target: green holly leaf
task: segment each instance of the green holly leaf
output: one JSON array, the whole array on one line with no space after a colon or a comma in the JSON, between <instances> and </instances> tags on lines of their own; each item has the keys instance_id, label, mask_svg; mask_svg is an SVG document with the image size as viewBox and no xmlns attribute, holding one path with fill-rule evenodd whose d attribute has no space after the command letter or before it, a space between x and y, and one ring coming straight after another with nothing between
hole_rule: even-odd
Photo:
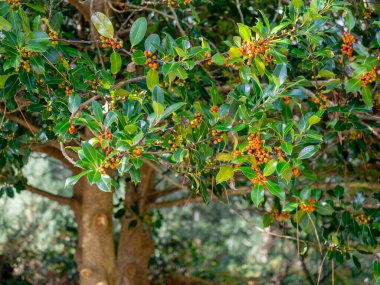
<instances>
[{"instance_id":1,"label":"green holly leaf","mask_svg":"<svg viewBox=\"0 0 380 285\"><path fill-rule=\"evenodd\" d=\"M317 145L311 145L306 147L301 150L298 156L298 159L306 159L311 157L318 152L319 148Z\"/></svg>"},{"instance_id":2,"label":"green holly leaf","mask_svg":"<svg viewBox=\"0 0 380 285\"><path fill-rule=\"evenodd\" d=\"M219 171L216 177L216 183L221 183L228 180L233 177L234 173L234 170L232 166L230 165L223 165L219 170Z\"/></svg>"},{"instance_id":3,"label":"green holly leaf","mask_svg":"<svg viewBox=\"0 0 380 285\"><path fill-rule=\"evenodd\" d=\"M120 71L122 63L121 55L114 51L111 55L110 59L111 65L111 72L112 74L116 74Z\"/></svg>"},{"instance_id":4,"label":"green holly leaf","mask_svg":"<svg viewBox=\"0 0 380 285\"><path fill-rule=\"evenodd\" d=\"M256 183L252 189L251 194L251 199L253 203L254 203L256 207L260 207L259 206L264 200L264 187L261 185L257 184Z\"/></svg>"},{"instance_id":5,"label":"green holly leaf","mask_svg":"<svg viewBox=\"0 0 380 285\"><path fill-rule=\"evenodd\" d=\"M281 200L285 200L286 196L284 191L282 190L278 184L272 181L268 180L264 182L267 188L271 193L272 194L277 197L281 199Z\"/></svg>"},{"instance_id":6,"label":"green holly leaf","mask_svg":"<svg viewBox=\"0 0 380 285\"><path fill-rule=\"evenodd\" d=\"M114 34L114 29L112 23L108 17L104 14L100 12L96 12L91 16L91 20L99 34L107 38L113 38Z\"/></svg>"},{"instance_id":7,"label":"green holly leaf","mask_svg":"<svg viewBox=\"0 0 380 285\"><path fill-rule=\"evenodd\" d=\"M137 19L133 24L130 31L130 38L131 46L133 47L135 46L142 41L145 35L147 28L147 20L143 17L141 17Z\"/></svg>"}]
</instances>

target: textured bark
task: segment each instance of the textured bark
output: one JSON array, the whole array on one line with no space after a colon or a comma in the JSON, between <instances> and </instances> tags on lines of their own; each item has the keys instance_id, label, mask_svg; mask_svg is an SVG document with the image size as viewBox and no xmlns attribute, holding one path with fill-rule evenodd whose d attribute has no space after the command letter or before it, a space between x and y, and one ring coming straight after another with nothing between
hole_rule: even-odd
<instances>
[{"instance_id":1,"label":"textured bark","mask_svg":"<svg viewBox=\"0 0 380 285\"><path fill-rule=\"evenodd\" d=\"M146 166L143 166L141 170L142 181L136 188L131 184L126 191L125 200L125 207L127 210L133 207L138 209L138 214L132 213L123 221L120 236L117 261L120 274L118 285L144 285L149 284L148 275L148 268L149 260L154 250L154 242L151 235L150 228L143 220L147 213L147 205L149 193L153 190L154 170Z\"/></svg>"},{"instance_id":2,"label":"textured bark","mask_svg":"<svg viewBox=\"0 0 380 285\"><path fill-rule=\"evenodd\" d=\"M78 226L78 243L75 258L80 276L80 285L112 285L116 284L117 272L115 254L115 246L112 225L112 212L113 208L112 193L106 193L99 190L96 186L92 186L88 183L86 178L82 178L75 186L74 191L75 203L73 207Z\"/></svg>"},{"instance_id":3,"label":"textured bark","mask_svg":"<svg viewBox=\"0 0 380 285\"><path fill-rule=\"evenodd\" d=\"M90 186L85 178L81 179L76 185L74 195L75 202L73 206L78 225L78 245L76 255L76 260L80 277L80 285L142 285L149 284L148 273L148 264L154 249L154 244L149 227L144 221L147 211L148 194L152 191L154 174L153 170L144 166L141 170L142 176L142 183L135 187L131 184L126 191L125 200L125 206L127 210L133 207L138 210L138 214L131 214L123 220L119 237L118 254L116 260L114 237L112 227L112 194L100 191L96 186Z\"/></svg>"}]
</instances>

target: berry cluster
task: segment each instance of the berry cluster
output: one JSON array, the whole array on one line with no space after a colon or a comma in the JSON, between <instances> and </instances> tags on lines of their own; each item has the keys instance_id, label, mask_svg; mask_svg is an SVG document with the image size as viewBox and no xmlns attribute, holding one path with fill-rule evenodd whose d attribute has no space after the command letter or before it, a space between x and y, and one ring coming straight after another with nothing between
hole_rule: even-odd
<instances>
[{"instance_id":1,"label":"berry cluster","mask_svg":"<svg viewBox=\"0 0 380 285\"><path fill-rule=\"evenodd\" d=\"M111 140L113 137L114 136L110 133L106 131L105 130L104 135L105 139Z\"/></svg>"},{"instance_id":2,"label":"berry cluster","mask_svg":"<svg viewBox=\"0 0 380 285\"><path fill-rule=\"evenodd\" d=\"M101 46L104 48L111 47L113 49L120 49L122 46L124 41L112 38L106 38L103 36L99 36L99 40L100 40L102 44Z\"/></svg>"},{"instance_id":3,"label":"berry cluster","mask_svg":"<svg viewBox=\"0 0 380 285\"><path fill-rule=\"evenodd\" d=\"M158 63L156 62L157 58L157 56L152 53L154 52L147 50L143 52L146 57L147 58L145 63L149 68L153 69L157 69L158 67Z\"/></svg>"},{"instance_id":4,"label":"berry cluster","mask_svg":"<svg viewBox=\"0 0 380 285\"><path fill-rule=\"evenodd\" d=\"M65 85L65 83L59 83L58 86L60 88L65 89L65 93L68 98L73 92L73 89L69 86Z\"/></svg>"},{"instance_id":5,"label":"berry cluster","mask_svg":"<svg viewBox=\"0 0 380 285\"><path fill-rule=\"evenodd\" d=\"M313 103L318 104L319 104L318 108L319 110L326 109L330 102L330 101L326 95L325 95L321 92L317 92L316 96L318 96L313 99Z\"/></svg>"},{"instance_id":6,"label":"berry cluster","mask_svg":"<svg viewBox=\"0 0 380 285\"><path fill-rule=\"evenodd\" d=\"M254 168L252 167L256 173L257 175L257 177L251 179L251 182L254 184L258 184L263 186L265 181L266 181L266 178L262 173L260 169L256 167L257 168Z\"/></svg>"},{"instance_id":7,"label":"berry cluster","mask_svg":"<svg viewBox=\"0 0 380 285\"><path fill-rule=\"evenodd\" d=\"M169 139L168 142L171 146L171 151L174 152L177 147L176 143L171 139Z\"/></svg>"},{"instance_id":8,"label":"berry cluster","mask_svg":"<svg viewBox=\"0 0 380 285\"><path fill-rule=\"evenodd\" d=\"M90 80L88 82L89 85L91 85L91 89L95 90L99 88L102 88L103 86L102 81L99 77L98 79Z\"/></svg>"},{"instance_id":9,"label":"berry cluster","mask_svg":"<svg viewBox=\"0 0 380 285\"><path fill-rule=\"evenodd\" d=\"M352 45L356 42L356 39L350 34L346 32L344 32L344 33L341 38L342 38L343 42L342 46L341 51L343 55L347 55L349 59L350 58L352 57L353 49Z\"/></svg>"},{"instance_id":10,"label":"berry cluster","mask_svg":"<svg viewBox=\"0 0 380 285\"><path fill-rule=\"evenodd\" d=\"M196 117L190 122L192 128L194 128L199 124L201 123L203 117L202 114L198 113L197 112L194 116Z\"/></svg>"},{"instance_id":11,"label":"berry cluster","mask_svg":"<svg viewBox=\"0 0 380 285\"><path fill-rule=\"evenodd\" d=\"M292 176L297 178L298 177L302 176L301 175L300 170L297 168L293 167L292 170Z\"/></svg>"},{"instance_id":12,"label":"berry cluster","mask_svg":"<svg viewBox=\"0 0 380 285\"><path fill-rule=\"evenodd\" d=\"M285 155L285 154L282 150L280 146L275 146L274 149L276 153L277 159L279 160L283 160Z\"/></svg>"},{"instance_id":13,"label":"berry cluster","mask_svg":"<svg viewBox=\"0 0 380 285\"><path fill-rule=\"evenodd\" d=\"M288 105L289 103L290 105L291 99L289 96L284 96L286 97L282 97L282 98L284 102L284 104Z\"/></svg>"},{"instance_id":14,"label":"berry cluster","mask_svg":"<svg viewBox=\"0 0 380 285\"><path fill-rule=\"evenodd\" d=\"M359 76L359 78L361 81L361 86L364 87L371 83L375 81L377 76L377 66L374 66L371 71L364 73Z\"/></svg>"},{"instance_id":15,"label":"berry cluster","mask_svg":"<svg viewBox=\"0 0 380 285\"><path fill-rule=\"evenodd\" d=\"M98 169L97 169L100 174L106 174L106 172L104 168L105 167L99 166Z\"/></svg>"},{"instance_id":16,"label":"berry cluster","mask_svg":"<svg viewBox=\"0 0 380 285\"><path fill-rule=\"evenodd\" d=\"M278 212L280 211L278 209L274 209L269 212L269 213L274 219L278 221L281 220L285 220L290 218L290 213L285 211Z\"/></svg>"},{"instance_id":17,"label":"berry cluster","mask_svg":"<svg viewBox=\"0 0 380 285\"><path fill-rule=\"evenodd\" d=\"M251 59L257 55L260 54L265 54L265 53L269 48L269 47L266 41L258 40L260 41L254 41L248 42L244 41L243 40L242 45L240 48L241 54L244 56L248 56L250 60Z\"/></svg>"},{"instance_id":18,"label":"berry cluster","mask_svg":"<svg viewBox=\"0 0 380 285\"><path fill-rule=\"evenodd\" d=\"M261 149L262 143L261 137L259 134L253 133L249 135L248 140L248 147L247 147L249 155L254 153L254 151Z\"/></svg>"},{"instance_id":19,"label":"berry cluster","mask_svg":"<svg viewBox=\"0 0 380 285\"><path fill-rule=\"evenodd\" d=\"M76 130L75 126L73 125L75 124L71 124L69 128L69 130L68 130L71 135L75 134Z\"/></svg>"},{"instance_id":20,"label":"berry cluster","mask_svg":"<svg viewBox=\"0 0 380 285\"><path fill-rule=\"evenodd\" d=\"M35 53L30 51L26 51L22 50L20 53L20 57L21 57L20 63L21 67L25 69L25 71L30 72L31 70L30 61L29 63L29 58ZM16 70L17 73L19 71L19 67L17 67Z\"/></svg>"},{"instance_id":21,"label":"berry cluster","mask_svg":"<svg viewBox=\"0 0 380 285\"><path fill-rule=\"evenodd\" d=\"M231 63L229 61L231 58L231 56L227 56L225 66L228 67L226 68L231 67L236 70L240 70L243 67L244 63L245 62L238 62L240 63L235 62ZM247 65L251 65L250 61L248 61Z\"/></svg>"},{"instance_id":22,"label":"berry cluster","mask_svg":"<svg viewBox=\"0 0 380 285\"><path fill-rule=\"evenodd\" d=\"M355 130L351 130L353 131L350 131L349 135L349 139L351 140L355 140L359 139L363 137L363 133Z\"/></svg>"},{"instance_id":23,"label":"berry cluster","mask_svg":"<svg viewBox=\"0 0 380 285\"><path fill-rule=\"evenodd\" d=\"M21 1L19 0L7 0L10 5L11 9L12 9L21 5Z\"/></svg>"},{"instance_id":24,"label":"berry cluster","mask_svg":"<svg viewBox=\"0 0 380 285\"><path fill-rule=\"evenodd\" d=\"M356 218L359 224L367 224L371 222L371 218L364 215L365 214L361 214L357 216L356 217Z\"/></svg>"},{"instance_id":25,"label":"berry cluster","mask_svg":"<svg viewBox=\"0 0 380 285\"><path fill-rule=\"evenodd\" d=\"M264 149L262 149L262 143L261 136L258 134L253 133L248 136L248 147L247 145L248 154L253 155L254 155L255 158L258 165L260 165L268 162L272 155L267 151Z\"/></svg>"},{"instance_id":26,"label":"berry cluster","mask_svg":"<svg viewBox=\"0 0 380 285\"><path fill-rule=\"evenodd\" d=\"M213 112L217 113L219 111L219 107L215 105L215 106L210 107L210 111Z\"/></svg>"},{"instance_id":27,"label":"berry cluster","mask_svg":"<svg viewBox=\"0 0 380 285\"><path fill-rule=\"evenodd\" d=\"M59 42L55 41L58 39L58 32L53 30L52 29L49 33L49 37L52 42L52 45L55 45Z\"/></svg>"},{"instance_id":28,"label":"berry cluster","mask_svg":"<svg viewBox=\"0 0 380 285\"><path fill-rule=\"evenodd\" d=\"M181 1L177 0L178 1L171 0L167 0L167 6L170 7L180 7L181 5L181 4L186 6L190 4L191 2L191 0L185 0Z\"/></svg>"},{"instance_id":29,"label":"berry cluster","mask_svg":"<svg viewBox=\"0 0 380 285\"><path fill-rule=\"evenodd\" d=\"M240 156L244 155L244 152L239 150L235 150L233 154L234 157Z\"/></svg>"},{"instance_id":30,"label":"berry cluster","mask_svg":"<svg viewBox=\"0 0 380 285\"><path fill-rule=\"evenodd\" d=\"M300 206L301 210L307 213L310 213L315 211L315 203L316 203L314 199L311 199L308 201L300 203Z\"/></svg>"},{"instance_id":31,"label":"berry cluster","mask_svg":"<svg viewBox=\"0 0 380 285\"><path fill-rule=\"evenodd\" d=\"M212 129L212 137L215 139L211 142L215 145L221 142L222 142L222 136L221 138L222 132L223 131L217 130Z\"/></svg>"},{"instance_id":32,"label":"berry cluster","mask_svg":"<svg viewBox=\"0 0 380 285\"><path fill-rule=\"evenodd\" d=\"M260 165L268 162L272 156L272 154L264 149L257 149L254 154L257 164L258 165Z\"/></svg>"},{"instance_id":33,"label":"berry cluster","mask_svg":"<svg viewBox=\"0 0 380 285\"><path fill-rule=\"evenodd\" d=\"M143 155L142 154L144 150L142 147L137 147L133 149L132 154L132 155L137 156Z\"/></svg>"},{"instance_id":34,"label":"berry cluster","mask_svg":"<svg viewBox=\"0 0 380 285\"><path fill-rule=\"evenodd\" d=\"M206 52L204 55L206 60L206 62L209 66L210 65L212 64L211 59L212 56L211 53Z\"/></svg>"},{"instance_id":35,"label":"berry cluster","mask_svg":"<svg viewBox=\"0 0 380 285\"><path fill-rule=\"evenodd\" d=\"M118 166L121 160L121 158L117 157L112 157L106 162L105 162L104 166L105 168L109 168L113 170L114 169Z\"/></svg>"}]
</instances>

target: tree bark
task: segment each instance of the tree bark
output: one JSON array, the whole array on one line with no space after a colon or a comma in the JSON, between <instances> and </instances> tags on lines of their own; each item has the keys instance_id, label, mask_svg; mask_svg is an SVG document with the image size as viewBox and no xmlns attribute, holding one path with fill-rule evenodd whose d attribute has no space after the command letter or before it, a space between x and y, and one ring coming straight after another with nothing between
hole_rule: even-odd
<instances>
[{"instance_id":1,"label":"tree bark","mask_svg":"<svg viewBox=\"0 0 380 285\"><path fill-rule=\"evenodd\" d=\"M144 285L149 284L149 260L154 250L154 242L151 234L150 227L145 221L148 209L148 199L149 193L153 190L154 174L154 170L145 165L141 169L141 183L136 187L131 183L126 191L125 200L125 207L129 214L123 221L119 241L117 262L120 273L120 277L118 285ZM133 211L130 209L136 209Z\"/></svg>"},{"instance_id":2,"label":"tree bark","mask_svg":"<svg viewBox=\"0 0 380 285\"><path fill-rule=\"evenodd\" d=\"M154 173L153 169L143 166L141 170L142 182L136 186L130 184L125 195L125 207L130 214L123 220L119 238L117 259L115 252L115 243L112 224L113 205L112 194L103 192L94 185L89 185L86 178L81 178L74 187L74 201L73 208L78 225L78 244L75 258L80 276L80 285L144 285L149 284L149 260L154 250L154 243L149 226L146 222L148 207L148 197L153 188Z\"/></svg>"},{"instance_id":3,"label":"tree bark","mask_svg":"<svg viewBox=\"0 0 380 285\"><path fill-rule=\"evenodd\" d=\"M113 205L112 193L106 193L100 190L94 185L90 185L86 178L81 178L74 188L74 194L75 202L73 208L78 226L78 242L75 259L77 264L80 277L80 285L115 285L118 273L117 271L115 255L115 246L112 223Z\"/></svg>"}]
</instances>

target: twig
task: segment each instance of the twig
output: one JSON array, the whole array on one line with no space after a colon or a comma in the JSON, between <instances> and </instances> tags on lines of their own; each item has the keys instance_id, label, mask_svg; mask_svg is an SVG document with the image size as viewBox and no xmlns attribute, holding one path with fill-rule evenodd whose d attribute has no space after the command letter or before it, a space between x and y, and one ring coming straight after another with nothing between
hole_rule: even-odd
<instances>
[{"instance_id":1,"label":"twig","mask_svg":"<svg viewBox=\"0 0 380 285\"><path fill-rule=\"evenodd\" d=\"M111 90L118 88L120 88L126 85L131 83L140 81L146 79L146 76L141 76L137 77L130 79L122 81L121 81L112 87Z\"/></svg>"},{"instance_id":2,"label":"twig","mask_svg":"<svg viewBox=\"0 0 380 285\"><path fill-rule=\"evenodd\" d=\"M53 6L53 0L50 0L49 11L48 21L50 22L51 21Z\"/></svg>"},{"instance_id":3,"label":"twig","mask_svg":"<svg viewBox=\"0 0 380 285\"><path fill-rule=\"evenodd\" d=\"M66 153L64 146L62 142L59 142L60 147L62 154L66 159L68 161L73 165L76 166L76 162Z\"/></svg>"},{"instance_id":4,"label":"twig","mask_svg":"<svg viewBox=\"0 0 380 285\"><path fill-rule=\"evenodd\" d=\"M2 127L5 117L6 113L7 113L7 109L5 105L4 109L4 113L2 117L1 124L0 122L0 127Z\"/></svg>"},{"instance_id":5,"label":"twig","mask_svg":"<svg viewBox=\"0 0 380 285\"><path fill-rule=\"evenodd\" d=\"M181 36L186 36L186 34L182 27L181 28L180 22L176 13L174 9L173 8L172 6L170 9L174 17L174 20L175 24L178 28L180 32Z\"/></svg>"},{"instance_id":6,"label":"twig","mask_svg":"<svg viewBox=\"0 0 380 285\"><path fill-rule=\"evenodd\" d=\"M300 257L300 249L299 234L299 227L298 212L298 208L296 208L296 231L297 247L297 256Z\"/></svg>"},{"instance_id":7,"label":"twig","mask_svg":"<svg viewBox=\"0 0 380 285\"><path fill-rule=\"evenodd\" d=\"M33 130L26 119L15 97L15 101L17 105L18 109L22 116L24 120L26 125L33 135L37 132L34 132Z\"/></svg>"},{"instance_id":8,"label":"twig","mask_svg":"<svg viewBox=\"0 0 380 285\"><path fill-rule=\"evenodd\" d=\"M368 128L379 140L380 138L380 134L378 133L377 132L377 131L368 124L364 122L361 120L361 124L362 124Z\"/></svg>"},{"instance_id":9,"label":"twig","mask_svg":"<svg viewBox=\"0 0 380 285\"><path fill-rule=\"evenodd\" d=\"M161 169L156 165L152 162L146 159L142 159L144 160L142 161L158 173L162 175L163 179L167 180L169 182L175 186L183 190L189 191L189 189L185 186L184 185L179 183L174 179L173 179L169 176L163 174L164 171Z\"/></svg>"},{"instance_id":10,"label":"twig","mask_svg":"<svg viewBox=\"0 0 380 285\"><path fill-rule=\"evenodd\" d=\"M128 7L140 10L144 10L154 12L163 16L170 19L175 20L175 17L174 17L156 9L144 6L139 6L127 3L125 3Z\"/></svg>"},{"instance_id":11,"label":"twig","mask_svg":"<svg viewBox=\"0 0 380 285\"><path fill-rule=\"evenodd\" d=\"M71 120L83 110L83 109L94 101L100 98L101 96L101 94L97 94L99 95L96 95L92 97L86 101L81 104L76 112L71 115L70 120Z\"/></svg>"},{"instance_id":12,"label":"twig","mask_svg":"<svg viewBox=\"0 0 380 285\"><path fill-rule=\"evenodd\" d=\"M323 265L328 253L328 251L326 251L326 253L323 258L319 269L317 284L318 285L320 284L321 276L323 269Z\"/></svg>"},{"instance_id":13,"label":"twig","mask_svg":"<svg viewBox=\"0 0 380 285\"><path fill-rule=\"evenodd\" d=\"M318 233L314 222L311 217L309 213L306 214L308 215L310 222L311 222L314 229L314 230L318 244L319 250L322 256L322 249L321 244L320 242Z\"/></svg>"},{"instance_id":14,"label":"twig","mask_svg":"<svg viewBox=\"0 0 380 285\"><path fill-rule=\"evenodd\" d=\"M244 24L244 17L242 13L241 8L240 1L238 0L236 0L236 5L238 12L240 16L241 22L242 23Z\"/></svg>"},{"instance_id":15,"label":"twig","mask_svg":"<svg viewBox=\"0 0 380 285\"><path fill-rule=\"evenodd\" d=\"M56 39L53 41L64 42L65 42L73 44L89 44L100 43L100 41L96 40L71 40L60 38L62 39Z\"/></svg>"}]
</instances>

